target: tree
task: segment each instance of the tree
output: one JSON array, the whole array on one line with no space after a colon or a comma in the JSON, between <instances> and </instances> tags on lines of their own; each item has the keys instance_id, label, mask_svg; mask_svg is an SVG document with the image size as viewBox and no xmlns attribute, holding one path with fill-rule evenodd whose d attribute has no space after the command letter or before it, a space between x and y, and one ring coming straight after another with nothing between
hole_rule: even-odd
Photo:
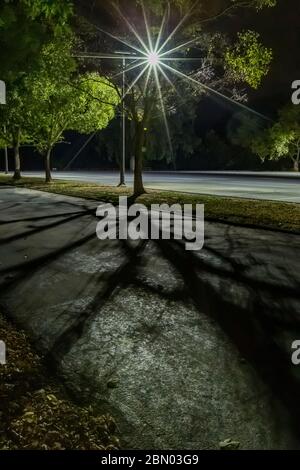
<instances>
[{"instance_id":1,"label":"tree","mask_svg":"<svg viewBox=\"0 0 300 470\"><path fill-rule=\"evenodd\" d=\"M27 73L33 68L38 60L38 56L44 44L48 42L57 34L61 34L69 31L69 20L72 14L72 3L67 0L0 0L0 48L1 52L0 75L5 80L10 82L19 77L20 74Z\"/></svg>"},{"instance_id":2,"label":"tree","mask_svg":"<svg viewBox=\"0 0 300 470\"><path fill-rule=\"evenodd\" d=\"M234 115L228 124L228 138L232 144L240 146L244 148L251 148L253 141L266 129L266 125L267 121L256 115L250 114L250 112L241 112Z\"/></svg>"},{"instance_id":3,"label":"tree","mask_svg":"<svg viewBox=\"0 0 300 470\"><path fill-rule=\"evenodd\" d=\"M72 5L69 1L61 0L50 0L46 2L42 0L0 0L0 48L1 52L0 71L1 78L5 80L7 85L7 105L0 108L0 138L9 146L14 148L15 169L14 178L18 180L21 176L20 159L20 145L29 142L29 138L25 128L28 121L28 113L31 103L29 98L31 85L30 80L25 80L38 66L42 47L51 39L58 34L66 34L69 30L68 21L72 13ZM3 128L5 124L7 131L4 135Z\"/></svg>"},{"instance_id":4,"label":"tree","mask_svg":"<svg viewBox=\"0 0 300 470\"><path fill-rule=\"evenodd\" d=\"M14 83L14 87L9 86L7 90L7 104L0 106L0 138L3 144L14 149L14 165L15 169L13 178L17 180L21 178L20 148L21 144L30 143L30 138L26 130L28 119L28 109L31 104L28 91L25 86L24 80L20 79L19 81Z\"/></svg>"},{"instance_id":5,"label":"tree","mask_svg":"<svg viewBox=\"0 0 300 470\"><path fill-rule=\"evenodd\" d=\"M195 82L186 82L185 87L188 94L199 100L205 93L203 86L208 85L232 97L236 96L235 83L238 79L256 87L268 71L271 58L271 54L269 50L260 45L258 34L248 32L238 38L237 46L231 46L222 33L212 33L210 29L206 28L212 21L230 13L241 6L252 7L259 9L266 6L274 6L275 0L262 0L210 2L206 0L199 0L196 5L190 0L180 0L164 1L152 0L147 3L148 14L152 12L151 36L155 45L160 30L160 26L164 12L171 23L180 22L180 27L176 31L176 42L185 44L178 52L182 58L187 58L193 54L198 54L199 62L191 64L187 62L168 64L174 65L179 72L188 74ZM147 75L130 87L124 101L126 107L128 118L133 124L134 130L134 153L135 157L134 190L135 197L144 192L142 173L144 156L146 153L152 117L158 114L163 99L166 115L181 105L172 83L160 76L161 83L157 87L157 79L154 72L148 81ZM137 34L145 40L146 35L142 8L136 8L136 2L130 2L126 0L126 10L130 12L130 20L135 26ZM125 32L122 14L117 21L115 13L111 21L114 26L110 32L113 36L121 36L121 40L141 49L140 40L133 41L134 35ZM127 74L129 86L137 74L136 70L132 72L128 70ZM163 41L167 39L167 32L169 28L165 27L162 35ZM89 18L95 24L99 26L91 10ZM184 76L177 76L176 81L179 82ZM249 47L252 52L249 57ZM170 44L174 47L173 39ZM247 47L242 47L241 42ZM117 2L122 6L123 2ZM113 49L112 43L109 49ZM141 0L138 4L143 5Z\"/></svg>"},{"instance_id":6,"label":"tree","mask_svg":"<svg viewBox=\"0 0 300 470\"><path fill-rule=\"evenodd\" d=\"M75 73L75 63L71 55L72 45L72 39L65 38L60 38L44 47L41 56L40 67L26 79L31 87L31 100L28 126L30 135L36 147L40 151L44 158L46 182L51 182L51 152L56 143L63 141L63 135L66 130L73 130L82 133L91 133L106 127L114 115L114 110L119 101L119 96L108 80L95 73L89 73L79 76Z\"/></svg>"},{"instance_id":7,"label":"tree","mask_svg":"<svg viewBox=\"0 0 300 470\"><path fill-rule=\"evenodd\" d=\"M195 128L195 122L197 118L197 110L198 104L196 99L188 92L182 91L182 102L173 109L168 108L168 124L171 144L171 148L166 137L166 131L163 117L161 115L161 111L151 117L149 126L152 132L155 136L155 139L151 138L150 133L146 133L147 156L147 160L154 161L159 161L163 160L167 163L172 165L175 170L177 167L177 162L183 153L187 159L192 157L200 148L202 140L197 134Z\"/></svg>"},{"instance_id":8,"label":"tree","mask_svg":"<svg viewBox=\"0 0 300 470\"><path fill-rule=\"evenodd\" d=\"M268 159L273 160L277 160L288 157L293 161L293 170L299 172L300 156L300 107L289 104L280 110L278 121L271 127L258 135L252 139L251 144L252 151L258 155L263 160Z\"/></svg>"}]
</instances>

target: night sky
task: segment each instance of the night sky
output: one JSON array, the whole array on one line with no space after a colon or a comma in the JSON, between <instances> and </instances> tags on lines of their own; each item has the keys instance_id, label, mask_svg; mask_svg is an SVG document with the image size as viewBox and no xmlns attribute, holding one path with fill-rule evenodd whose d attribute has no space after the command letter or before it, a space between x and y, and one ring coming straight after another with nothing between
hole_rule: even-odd
<instances>
[{"instance_id":1,"label":"night sky","mask_svg":"<svg viewBox=\"0 0 300 470\"><path fill-rule=\"evenodd\" d=\"M261 34L262 42L268 47L272 48L274 57L268 75L264 78L260 87L256 91L246 86L249 106L275 119L278 108L285 105L290 101L292 92L291 85L294 80L300 79L300 0L278 0L278 5L274 8L266 9L258 12L247 10L239 10L239 15L221 20L215 27L234 36L237 32L243 29L251 29L257 31ZM209 97L199 104L199 113L198 128L200 133L204 133L213 128L220 132L226 131L226 124L236 110L228 108L227 102L217 102Z\"/></svg>"},{"instance_id":2,"label":"night sky","mask_svg":"<svg viewBox=\"0 0 300 470\"><path fill-rule=\"evenodd\" d=\"M274 58L269 75L265 78L261 87L256 91L250 93L250 98L252 102L256 102L261 101L265 103L264 110L275 109L278 105L284 104L290 99L291 93L291 83L295 80L300 78L300 0L278 0L278 7L264 10L258 13L244 13L240 15L240 18L235 20L235 25L237 29L244 28L251 28L257 30L261 35L265 44L273 49Z\"/></svg>"},{"instance_id":3,"label":"night sky","mask_svg":"<svg viewBox=\"0 0 300 470\"><path fill-rule=\"evenodd\" d=\"M291 92L291 83L295 80L300 78L300 0L278 0L278 5L274 8L267 8L261 11L241 9L237 10L234 16L226 17L217 23L212 24L214 29L223 31L234 38L236 33L244 29L252 29L260 32L264 44L273 49L274 57L269 73L258 90L247 89L249 100L249 104L261 112L273 115L279 107L285 104L290 100ZM102 0L95 0L87 5L86 1L78 0L76 4L79 12L95 24L109 29L111 23L116 15L113 15L109 3ZM229 111L226 107L226 103L220 106L211 100L211 109L207 112L215 119L220 120L220 113ZM122 9L129 19L134 20L134 11L129 9L128 2L124 1ZM222 0L214 0L217 5ZM148 0L144 0L145 6ZM214 4L212 0L209 4Z\"/></svg>"}]
</instances>

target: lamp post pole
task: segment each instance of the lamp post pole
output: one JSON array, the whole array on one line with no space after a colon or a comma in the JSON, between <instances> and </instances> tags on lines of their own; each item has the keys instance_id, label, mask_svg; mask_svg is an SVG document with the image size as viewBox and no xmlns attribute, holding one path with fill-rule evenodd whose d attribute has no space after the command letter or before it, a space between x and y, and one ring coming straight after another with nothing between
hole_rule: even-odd
<instances>
[{"instance_id":1,"label":"lamp post pole","mask_svg":"<svg viewBox=\"0 0 300 470\"><path fill-rule=\"evenodd\" d=\"M5 156L5 174L8 174L9 169L8 168L8 151L6 143L4 148ZM6 126L4 126L4 133L6 136Z\"/></svg>"},{"instance_id":2,"label":"lamp post pole","mask_svg":"<svg viewBox=\"0 0 300 470\"><path fill-rule=\"evenodd\" d=\"M120 160L120 178L119 187L126 186L125 176L126 170L126 112L125 103L124 99L126 91L126 58L131 58L127 56L135 56L136 54L135 52L115 51L115 54L122 56L122 98L123 96L122 103L122 113L121 126L122 132L121 130L122 136L122 154Z\"/></svg>"},{"instance_id":3,"label":"lamp post pole","mask_svg":"<svg viewBox=\"0 0 300 470\"><path fill-rule=\"evenodd\" d=\"M0 104L2 105L6 105L6 83L2 80L0 80ZM5 156L5 174L8 174L8 157L7 146L6 143L4 148ZM5 124L3 128L4 132L5 137L6 135L6 128Z\"/></svg>"},{"instance_id":4,"label":"lamp post pole","mask_svg":"<svg viewBox=\"0 0 300 470\"><path fill-rule=\"evenodd\" d=\"M124 98L126 91L126 59L131 60L136 60L135 55L136 57L136 52L114 51L113 55L107 54L91 53L75 54L74 57L81 58L104 59L113 59L122 60L122 105L121 112L122 116L121 121L121 126L122 148L120 162L120 181L118 186L126 186L125 176L126 164L126 110L125 105ZM75 158L79 155L79 151Z\"/></svg>"},{"instance_id":5,"label":"lamp post pole","mask_svg":"<svg viewBox=\"0 0 300 470\"><path fill-rule=\"evenodd\" d=\"M125 180L126 162L126 120L125 107L124 98L122 101L122 123L121 127L122 131L122 153L120 161L120 178L119 187L126 186ZM122 69L123 67L122 74L122 96L124 97L125 93L126 79L125 71L126 67L126 59L127 58L123 57L122 62Z\"/></svg>"}]
</instances>

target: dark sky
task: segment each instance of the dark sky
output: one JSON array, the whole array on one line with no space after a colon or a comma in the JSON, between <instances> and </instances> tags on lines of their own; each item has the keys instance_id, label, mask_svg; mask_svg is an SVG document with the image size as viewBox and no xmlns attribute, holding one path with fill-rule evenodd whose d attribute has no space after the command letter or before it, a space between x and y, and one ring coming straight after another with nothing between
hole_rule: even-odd
<instances>
[{"instance_id":1,"label":"dark sky","mask_svg":"<svg viewBox=\"0 0 300 470\"><path fill-rule=\"evenodd\" d=\"M256 12L252 10L241 10L233 17L222 19L217 26L225 32L235 34L243 29L251 29L259 32L265 45L272 48L274 57L268 75L263 80L258 90L247 89L248 97L248 105L254 109L272 118L276 118L277 110L290 101L292 92L291 85L294 80L300 79L300 0L278 0L277 7ZM208 97L199 104L198 123L199 133L204 133L213 128L218 131L227 133L227 125L236 110L234 106L230 109L226 101L222 102Z\"/></svg>"},{"instance_id":2,"label":"dark sky","mask_svg":"<svg viewBox=\"0 0 300 470\"><path fill-rule=\"evenodd\" d=\"M283 104L290 99L291 93L291 84L293 80L300 79L300 0L278 0L278 6L275 8L266 9L258 13L243 13L239 19L234 20L235 26L238 30L241 27L249 28L257 30L261 35L265 44L273 49L274 58L269 75L265 78L261 87L256 91L249 94L253 102L261 100L266 103L269 109L277 108L278 104Z\"/></svg>"},{"instance_id":3,"label":"dark sky","mask_svg":"<svg viewBox=\"0 0 300 470\"><path fill-rule=\"evenodd\" d=\"M288 101L291 95L291 82L300 78L300 0L278 0L278 5L274 8L267 8L261 11L238 9L234 16L220 20L215 27L234 35L243 29L252 29L257 31L261 34L264 44L273 49L274 57L269 74L264 80L261 87L255 91L249 90L249 103L259 107L260 111L271 112ZM80 6L80 12L95 23L105 28L109 27L111 8L108 1L96 0L89 2L77 0L76 5ZM134 21L134 10L130 10L128 0L123 3L123 10L128 17ZM147 0L143 0L146 6ZM217 4L220 0L214 0Z\"/></svg>"}]
</instances>

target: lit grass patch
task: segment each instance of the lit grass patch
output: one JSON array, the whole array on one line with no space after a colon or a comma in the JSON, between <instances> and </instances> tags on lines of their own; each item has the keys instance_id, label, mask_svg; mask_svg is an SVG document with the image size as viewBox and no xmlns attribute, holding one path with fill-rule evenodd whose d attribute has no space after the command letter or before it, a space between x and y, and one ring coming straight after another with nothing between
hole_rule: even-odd
<instances>
[{"instance_id":1,"label":"lit grass patch","mask_svg":"<svg viewBox=\"0 0 300 470\"><path fill-rule=\"evenodd\" d=\"M274 229L279 229L293 232L300 233L300 204L261 200L217 196L213 196L166 191L148 190L147 193L139 197L136 201L146 205L167 203L172 204L176 203L183 204L205 204L205 220L211 220L249 226L255 226ZM130 196L132 192L131 188L120 188L92 183L85 183L59 180L55 180L50 184L46 184L43 179L37 178L23 178L15 183L9 176L0 175L0 184L5 185L10 185L59 194L96 200L105 202L118 203L119 196Z\"/></svg>"}]
</instances>

